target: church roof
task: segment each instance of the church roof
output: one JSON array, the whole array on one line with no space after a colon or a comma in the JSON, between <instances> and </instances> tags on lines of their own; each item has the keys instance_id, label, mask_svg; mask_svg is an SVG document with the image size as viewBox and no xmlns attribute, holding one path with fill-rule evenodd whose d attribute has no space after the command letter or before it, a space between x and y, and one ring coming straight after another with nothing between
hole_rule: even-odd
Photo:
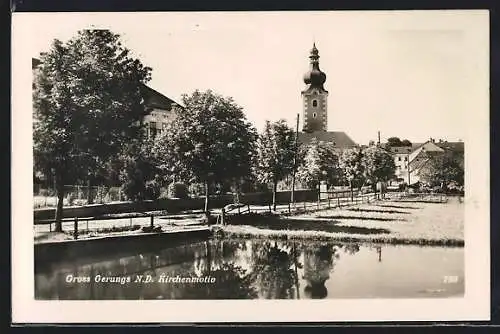
<instances>
[{"instance_id":1,"label":"church roof","mask_svg":"<svg viewBox=\"0 0 500 334\"><path fill-rule=\"evenodd\" d=\"M337 131L316 131L311 133L305 132L300 132L298 135L298 140L300 144L306 144L310 143L313 138L316 138L318 141L329 142L333 143L335 147L343 149L348 148L356 147L357 145L345 132Z\"/></svg>"},{"instance_id":2,"label":"church roof","mask_svg":"<svg viewBox=\"0 0 500 334\"><path fill-rule=\"evenodd\" d=\"M150 87L146 85L142 85L142 93L145 100L145 103L148 107L161 109L164 110L172 110L172 105L176 105L182 107L177 103L171 99Z\"/></svg>"}]
</instances>

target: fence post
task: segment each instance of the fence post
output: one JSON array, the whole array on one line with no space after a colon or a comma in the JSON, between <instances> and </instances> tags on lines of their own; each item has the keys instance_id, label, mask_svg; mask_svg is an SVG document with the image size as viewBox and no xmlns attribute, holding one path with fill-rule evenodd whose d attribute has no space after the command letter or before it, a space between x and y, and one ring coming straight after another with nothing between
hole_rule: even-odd
<instances>
[{"instance_id":1,"label":"fence post","mask_svg":"<svg viewBox=\"0 0 500 334\"><path fill-rule=\"evenodd\" d=\"M132 217L130 217L130 225L132 228Z\"/></svg>"},{"instance_id":2,"label":"fence post","mask_svg":"<svg viewBox=\"0 0 500 334\"><path fill-rule=\"evenodd\" d=\"M288 206L288 212L291 213L291 204L289 201Z\"/></svg>"},{"instance_id":3,"label":"fence post","mask_svg":"<svg viewBox=\"0 0 500 334\"><path fill-rule=\"evenodd\" d=\"M332 208L331 207L330 197L328 197L328 209Z\"/></svg>"},{"instance_id":4,"label":"fence post","mask_svg":"<svg viewBox=\"0 0 500 334\"><path fill-rule=\"evenodd\" d=\"M75 217L74 222L74 239L77 240L78 238L78 217Z\"/></svg>"},{"instance_id":5,"label":"fence post","mask_svg":"<svg viewBox=\"0 0 500 334\"><path fill-rule=\"evenodd\" d=\"M49 232L52 232L52 224L53 223L49 222Z\"/></svg>"},{"instance_id":6,"label":"fence post","mask_svg":"<svg viewBox=\"0 0 500 334\"><path fill-rule=\"evenodd\" d=\"M88 234L89 232L89 219L87 219L86 222L86 230Z\"/></svg>"},{"instance_id":7,"label":"fence post","mask_svg":"<svg viewBox=\"0 0 500 334\"><path fill-rule=\"evenodd\" d=\"M150 219L150 227L153 228L154 226L154 216L155 215L151 214Z\"/></svg>"},{"instance_id":8,"label":"fence post","mask_svg":"<svg viewBox=\"0 0 500 334\"><path fill-rule=\"evenodd\" d=\"M252 212L250 210L250 205L249 204L247 205L248 209L248 213Z\"/></svg>"}]
</instances>

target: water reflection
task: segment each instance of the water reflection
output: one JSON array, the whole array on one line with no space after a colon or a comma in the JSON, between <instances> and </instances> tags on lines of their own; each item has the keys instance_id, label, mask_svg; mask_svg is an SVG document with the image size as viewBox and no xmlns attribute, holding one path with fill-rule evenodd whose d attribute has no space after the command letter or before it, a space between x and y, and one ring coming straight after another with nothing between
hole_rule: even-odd
<instances>
[{"instance_id":1,"label":"water reflection","mask_svg":"<svg viewBox=\"0 0 500 334\"><path fill-rule=\"evenodd\" d=\"M62 262L37 267L35 275L35 294L37 299L237 299L359 298L380 297L388 298L439 297L463 295L463 248L449 248L405 246L375 246L355 244L255 240L217 241L213 240L163 249L159 251L123 256L109 255L90 261ZM443 284L443 277L452 275L459 278L455 284Z\"/></svg>"}]
</instances>

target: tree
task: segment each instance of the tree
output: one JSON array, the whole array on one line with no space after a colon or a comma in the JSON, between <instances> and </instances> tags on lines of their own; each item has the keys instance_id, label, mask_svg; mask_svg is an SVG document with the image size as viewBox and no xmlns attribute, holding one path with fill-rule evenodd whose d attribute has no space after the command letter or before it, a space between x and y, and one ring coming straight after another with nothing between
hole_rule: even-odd
<instances>
[{"instance_id":1,"label":"tree","mask_svg":"<svg viewBox=\"0 0 500 334\"><path fill-rule=\"evenodd\" d=\"M390 180L394 175L395 169L396 168L393 157L386 151L378 147L374 146L368 148L364 150L363 154L362 161L364 176L371 183L374 188L377 182L386 182Z\"/></svg>"},{"instance_id":2,"label":"tree","mask_svg":"<svg viewBox=\"0 0 500 334\"><path fill-rule=\"evenodd\" d=\"M153 200L158 198L160 194L160 187L168 182L168 174L162 173L158 166L156 159L152 150L153 140L144 138L145 139L131 142L120 156L121 162L119 176L122 190L128 200L137 201L141 201L149 199Z\"/></svg>"},{"instance_id":3,"label":"tree","mask_svg":"<svg viewBox=\"0 0 500 334\"><path fill-rule=\"evenodd\" d=\"M295 143L295 132L287 125L285 120L280 120L274 123L266 121L264 131L259 135L257 147L256 171L259 181L265 183L271 183L273 191L273 210L276 210L276 200L277 184L287 176L292 174L294 165Z\"/></svg>"},{"instance_id":4,"label":"tree","mask_svg":"<svg viewBox=\"0 0 500 334\"><path fill-rule=\"evenodd\" d=\"M440 185L444 190L451 182L455 182L461 186L464 184L464 175L463 156L457 153L445 152L446 153L435 154L430 156L428 161L419 172L421 180L433 186Z\"/></svg>"},{"instance_id":5,"label":"tree","mask_svg":"<svg viewBox=\"0 0 500 334\"><path fill-rule=\"evenodd\" d=\"M413 144L407 139L405 139L401 141L401 145L404 146L410 146Z\"/></svg>"},{"instance_id":6,"label":"tree","mask_svg":"<svg viewBox=\"0 0 500 334\"><path fill-rule=\"evenodd\" d=\"M191 183L199 182L205 184L205 211L208 216L210 188L227 180L238 180L249 175L253 156L255 151L256 131L246 119L242 108L234 102L233 98L226 98L209 90L202 92L197 90L190 95L183 95L184 108L181 112L177 111L175 119L157 141L155 149L156 155L163 158L161 162L162 168L169 171L175 179Z\"/></svg>"},{"instance_id":7,"label":"tree","mask_svg":"<svg viewBox=\"0 0 500 334\"><path fill-rule=\"evenodd\" d=\"M131 139L140 136L140 122L146 111L141 91L142 85L150 79L151 69L142 65L140 61L129 56L129 51L121 45L119 36L107 30L82 30L65 44L55 39L49 52L41 54L39 69L35 72L33 97L34 111L34 152L35 168L45 173L54 175L58 200L56 212L56 231L61 231L61 226L64 192L64 184L86 179L97 172L104 163L121 151L123 145Z\"/></svg>"},{"instance_id":8,"label":"tree","mask_svg":"<svg viewBox=\"0 0 500 334\"><path fill-rule=\"evenodd\" d=\"M403 146L401 141L399 137L389 137L387 141L387 145L392 147Z\"/></svg>"},{"instance_id":9,"label":"tree","mask_svg":"<svg viewBox=\"0 0 500 334\"><path fill-rule=\"evenodd\" d=\"M393 147L410 146L413 144L407 139L402 140L398 137L389 137L387 141L387 146Z\"/></svg>"},{"instance_id":10,"label":"tree","mask_svg":"<svg viewBox=\"0 0 500 334\"><path fill-rule=\"evenodd\" d=\"M312 188L317 188L320 182L321 181L325 181L329 184L333 184L338 182L340 172L338 166L338 157L334 150L332 143L319 142L314 138L309 145L307 145L305 156L298 170L297 175L298 179L309 187Z\"/></svg>"},{"instance_id":11,"label":"tree","mask_svg":"<svg viewBox=\"0 0 500 334\"><path fill-rule=\"evenodd\" d=\"M360 186L365 182L364 174L363 153L361 149L357 148L351 148L343 151L340 157L339 165L343 173L349 184L351 191L351 197L353 196L352 192L354 185Z\"/></svg>"}]
</instances>

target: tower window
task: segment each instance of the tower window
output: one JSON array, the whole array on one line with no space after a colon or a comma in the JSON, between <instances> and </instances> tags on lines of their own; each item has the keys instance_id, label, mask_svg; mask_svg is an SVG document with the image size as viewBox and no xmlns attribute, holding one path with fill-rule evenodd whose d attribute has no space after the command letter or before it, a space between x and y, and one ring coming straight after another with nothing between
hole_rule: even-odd
<instances>
[{"instance_id":1,"label":"tower window","mask_svg":"<svg viewBox=\"0 0 500 334\"><path fill-rule=\"evenodd\" d=\"M313 113L313 118L316 118L317 116L317 114L315 113Z\"/></svg>"},{"instance_id":2,"label":"tower window","mask_svg":"<svg viewBox=\"0 0 500 334\"><path fill-rule=\"evenodd\" d=\"M317 107L317 100L313 100L313 104L312 102L313 107Z\"/></svg>"}]
</instances>

